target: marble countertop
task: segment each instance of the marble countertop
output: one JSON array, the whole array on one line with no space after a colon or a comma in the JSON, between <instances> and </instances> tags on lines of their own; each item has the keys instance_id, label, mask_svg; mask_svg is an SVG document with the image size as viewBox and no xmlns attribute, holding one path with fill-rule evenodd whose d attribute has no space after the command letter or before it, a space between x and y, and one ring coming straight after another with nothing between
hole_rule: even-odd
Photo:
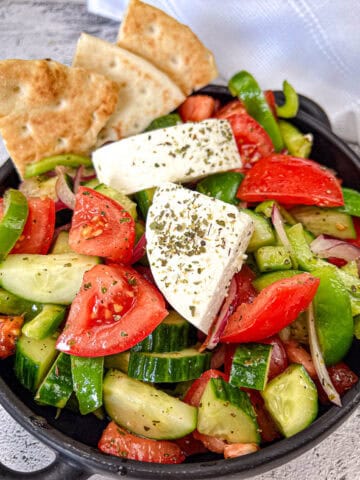
<instances>
[{"instance_id":1,"label":"marble countertop","mask_svg":"<svg viewBox=\"0 0 360 480\"><path fill-rule=\"evenodd\" d=\"M110 41L115 41L118 23L89 14L86 9L85 0L0 0L0 58L51 58L70 65L77 39L82 30ZM319 445L303 455L283 466L264 474L256 476L254 480L335 480L355 480L360 478L360 457L359 453L360 441L360 409L358 409L342 426ZM24 478L20 472L30 472L44 467L54 460L54 453L25 431L0 407L0 462L19 472L18 479ZM106 476L94 475L91 480L105 480Z\"/></svg>"}]
</instances>

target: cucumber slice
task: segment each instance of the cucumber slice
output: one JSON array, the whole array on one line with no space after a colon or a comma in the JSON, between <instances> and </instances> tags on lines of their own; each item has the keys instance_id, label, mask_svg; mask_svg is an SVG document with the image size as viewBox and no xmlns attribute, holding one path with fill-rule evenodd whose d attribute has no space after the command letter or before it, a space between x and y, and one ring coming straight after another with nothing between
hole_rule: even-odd
<instances>
[{"instance_id":1,"label":"cucumber slice","mask_svg":"<svg viewBox=\"0 0 360 480\"><path fill-rule=\"evenodd\" d=\"M104 358L104 367L107 369L114 368L112 369L117 369L127 374L128 370L130 355L130 351L125 351L127 352L122 352L117 354L106 356Z\"/></svg>"},{"instance_id":2,"label":"cucumber slice","mask_svg":"<svg viewBox=\"0 0 360 480\"><path fill-rule=\"evenodd\" d=\"M252 283L255 289L259 292L273 283L281 279L288 278L304 272L297 270L282 270L282 271L267 273L262 275L255 279Z\"/></svg>"},{"instance_id":3,"label":"cucumber slice","mask_svg":"<svg viewBox=\"0 0 360 480\"><path fill-rule=\"evenodd\" d=\"M259 248L265 246L272 245L276 245L276 239L274 231L268 219L262 215L248 209L240 209L242 211L250 216L254 223L254 231L249 243L247 250L247 252L254 252Z\"/></svg>"},{"instance_id":4,"label":"cucumber slice","mask_svg":"<svg viewBox=\"0 0 360 480\"><path fill-rule=\"evenodd\" d=\"M117 190L102 183L102 184L97 185L94 189L105 196L110 198L120 204L133 218L135 221L137 218L137 212L136 207L137 209L136 203L131 200L128 196Z\"/></svg>"},{"instance_id":5,"label":"cucumber slice","mask_svg":"<svg viewBox=\"0 0 360 480\"><path fill-rule=\"evenodd\" d=\"M191 324L175 311L171 311L168 315L151 334L132 348L132 352L171 352L181 350L195 344L197 340L196 329Z\"/></svg>"},{"instance_id":6,"label":"cucumber slice","mask_svg":"<svg viewBox=\"0 0 360 480\"><path fill-rule=\"evenodd\" d=\"M102 404L103 377L104 365L104 357L100 357L92 358L71 356L71 370L74 390L79 403L79 407L81 415L85 415L98 409Z\"/></svg>"},{"instance_id":7,"label":"cucumber slice","mask_svg":"<svg viewBox=\"0 0 360 480\"><path fill-rule=\"evenodd\" d=\"M24 325L22 329L22 333L28 337L37 340L41 340L55 333L57 329L63 320L65 315L66 309L65 307L57 305L45 305L40 313L34 318L29 322Z\"/></svg>"},{"instance_id":8,"label":"cucumber slice","mask_svg":"<svg viewBox=\"0 0 360 480\"><path fill-rule=\"evenodd\" d=\"M201 399L199 407L197 428L200 433L217 437L230 443L260 443L260 438L259 429L256 418L256 415L247 394L236 387L227 383L221 378L209 380Z\"/></svg>"},{"instance_id":9,"label":"cucumber slice","mask_svg":"<svg viewBox=\"0 0 360 480\"><path fill-rule=\"evenodd\" d=\"M1 288L0 289L0 313L7 315L25 315L25 321L31 320L33 318L43 309L43 305L25 300Z\"/></svg>"},{"instance_id":10,"label":"cucumber slice","mask_svg":"<svg viewBox=\"0 0 360 480\"><path fill-rule=\"evenodd\" d=\"M291 209L291 214L295 217L298 222L302 223L305 228L315 235L325 234L342 239L356 239L356 234L351 216L336 209L332 208L327 208L312 206L298 206Z\"/></svg>"},{"instance_id":11,"label":"cucumber slice","mask_svg":"<svg viewBox=\"0 0 360 480\"><path fill-rule=\"evenodd\" d=\"M289 253L285 247L281 246L266 246L258 248L254 254L258 267L261 272L265 272L283 270L289 270L293 268L291 257Z\"/></svg>"},{"instance_id":12,"label":"cucumber slice","mask_svg":"<svg viewBox=\"0 0 360 480\"><path fill-rule=\"evenodd\" d=\"M57 176L50 177L50 178L42 176L32 177L33 178L26 179L21 183L19 189L27 198L32 197L49 197L55 201L57 201L58 197L56 191Z\"/></svg>"},{"instance_id":13,"label":"cucumber slice","mask_svg":"<svg viewBox=\"0 0 360 480\"><path fill-rule=\"evenodd\" d=\"M9 255L0 265L0 282L2 287L14 294L31 301L43 303L60 304L70 304L74 299L81 286L83 276L85 272L90 269L100 261L98 257L75 254L48 255L26 254Z\"/></svg>"},{"instance_id":14,"label":"cucumber slice","mask_svg":"<svg viewBox=\"0 0 360 480\"><path fill-rule=\"evenodd\" d=\"M270 219L271 219L272 215L273 206L276 205L279 210L282 217L285 223L286 224L291 225L295 225L297 222L295 218L282 206L277 203L276 201L272 200L266 200L257 205L255 209L255 212L261 214Z\"/></svg>"},{"instance_id":15,"label":"cucumber slice","mask_svg":"<svg viewBox=\"0 0 360 480\"><path fill-rule=\"evenodd\" d=\"M71 373L71 367L70 356L61 352L56 359L47 375L40 386L36 394L35 399L39 403L53 406L59 408L64 408L68 401L73 391L73 385Z\"/></svg>"},{"instance_id":16,"label":"cucumber slice","mask_svg":"<svg viewBox=\"0 0 360 480\"><path fill-rule=\"evenodd\" d=\"M137 192L134 196L135 199L143 217L145 221L146 220L147 214L150 207L152 203L156 188L157 187L154 187Z\"/></svg>"},{"instance_id":17,"label":"cucumber slice","mask_svg":"<svg viewBox=\"0 0 360 480\"><path fill-rule=\"evenodd\" d=\"M20 338L17 343L14 368L15 372L15 375L24 387L32 391L36 391L42 381L48 372L58 353L55 347L56 345L56 337L55 335L42 340L36 340L22 336Z\"/></svg>"},{"instance_id":18,"label":"cucumber slice","mask_svg":"<svg viewBox=\"0 0 360 480\"><path fill-rule=\"evenodd\" d=\"M104 405L108 414L115 422L136 434L155 439L174 439L181 438L195 430L197 421L197 408L190 406L152 386L130 378L122 372L115 370L109 370L105 377L104 384Z\"/></svg>"},{"instance_id":19,"label":"cucumber slice","mask_svg":"<svg viewBox=\"0 0 360 480\"><path fill-rule=\"evenodd\" d=\"M186 381L197 378L206 370L210 368L211 353L207 352L201 353L193 347L176 352L160 353L131 352L128 369L128 375L133 378L147 382L164 383L170 383Z\"/></svg>"},{"instance_id":20,"label":"cucumber slice","mask_svg":"<svg viewBox=\"0 0 360 480\"><path fill-rule=\"evenodd\" d=\"M53 245L51 252L53 254L76 253L70 248L69 243L69 232L65 231L61 231L58 236Z\"/></svg>"},{"instance_id":21,"label":"cucumber slice","mask_svg":"<svg viewBox=\"0 0 360 480\"><path fill-rule=\"evenodd\" d=\"M266 408L272 417L281 432L285 437L289 437L305 429L314 421L317 416L318 410L318 396L316 387L311 379L302 365L292 364L282 373L270 381L267 385L265 389L261 394L264 400Z\"/></svg>"},{"instance_id":22,"label":"cucumber slice","mask_svg":"<svg viewBox=\"0 0 360 480\"><path fill-rule=\"evenodd\" d=\"M272 345L265 344L248 343L250 344L243 344L238 346L234 354L230 374L230 384L239 387L244 387L259 390L263 390L267 382L269 368L272 350L273 349Z\"/></svg>"}]
</instances>

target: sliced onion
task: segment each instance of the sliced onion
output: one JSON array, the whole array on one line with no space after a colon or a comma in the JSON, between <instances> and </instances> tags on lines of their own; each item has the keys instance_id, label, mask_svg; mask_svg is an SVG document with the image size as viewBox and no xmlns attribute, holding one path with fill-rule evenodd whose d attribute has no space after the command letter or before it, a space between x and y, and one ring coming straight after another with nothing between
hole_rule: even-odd
<instances>
[{"instance_id":1,"label":"sliced onion","mask_svg":"<svg viewBox=\"0 0 360 480\"><path fill-rule=\"evenodd\" d=\"M325 235L320 235L309 245L313 253L322 258L328 258L333 257L340 258L346 261L356 260L360 258L360 248L345 241L337 239L329 238L325 238Z\"/></svg>"},{"instance_id":2,"label":"sliced onion","mask_svg":"<svg viewBox=\"0 0 360 480\"><path fill-rule=\"evenodd\" d=\"M145 234L143 234L135 246L133 251L133 255L131 260L131 264L133 264L137 262L144 256L146 249L146 239Z\"/></svg>"},{"instance_id":3,"label":"sliced onion","mask_svg":"<svg viewBox=\"0 0 360 480\"><path fill-rule=\"evenodd\" d=\"M227 296L223 304L218 316L214 321L211 327L207 337L204 342L201 346L199 350L203 352L206 348L211 350L215 348L219 342L228 320L230 316L233 312L233 304L237 294L237 286L236 281L234 276L231 282Z\"/></svg>"},{"instance_id":4,"label":"sliced onion","mask_svg":"<svg viewBox=\"0 0 360 480\"><path fill-rule=\"evenodd\" d=\"M58 198L69 208L73 210L75 207L75 195L69 186L66 180L65 173L64 169L61 167L57 167L56 170L58 177L55 187Z\"/></svg>"},{"instance_id":5,"label":"sliced onion","mask_svg":"<svg viewBox=\"0 0 360 480\"><path fill-rule=\"evenodd\" d=\"M60 232L65 231L69 231L71 227L71 223L68 223L56 228L54 232L54 240L58 236Z\"/></svg>"},{"instance_id":6,"label":"sliced onion","mask_svg":"<svg viewBox=\"0 0 360 480\"><path fill-rule=\"evenodd\" d=\"M65 209L68 209L68 206L64 204L61 200L57 200L55 203L55 212L57 212L61 211Z\"/></svg>"},{"instance_id":7,"label":"sliced onion","mask_svg":"<svg viewBox=\"0 0 360 480\"><path fill-rule=\"evenodd\" d=\"M315 327L315 319L314 314L313 303L311 302L306 312L308 328L310 351L317 375L322 386L330 401L338 406L342 405L340 397L333 384L328 373L323 356L321 352Z\"/></svg>"},{"instance_id":8,"label":"sliced onion","mask_svg":"<svg viewBox=\"0 0 360 480\"><path fill-rule=\"evenodd\" d=\"M75 194L76 194L80 185L80 183L83 179L84 167L84 165L81 165L77 170L75 175L74 178L73 190Z\"/></svg>"},{"instance_id":9,"label":"sliced onion","mask_svg":"<svg viewBox=\"0 0 360 480\"><path fill-rule=\"evenodd\" d=\"M286 248L289 253L292 253L292 248L284 228L283 219L281 215L280 211L276 203L274 203L272 208L272 212L271 216L272 222L281 242L285 248Z\"/></svg>"}]
</instances>

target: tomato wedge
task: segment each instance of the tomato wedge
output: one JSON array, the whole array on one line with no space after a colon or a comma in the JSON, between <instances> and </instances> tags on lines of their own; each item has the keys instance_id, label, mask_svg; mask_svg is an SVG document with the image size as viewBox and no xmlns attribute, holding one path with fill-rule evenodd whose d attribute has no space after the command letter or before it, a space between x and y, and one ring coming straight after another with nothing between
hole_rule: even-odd
<instances>
[{"instance_id":1,"label":"tomato wedge","mask_svg":"<svg viewBox=\"0 0 360 480\"><path fill-rule=\"evenodd\" d=\"M185 456L178 445L174 442L162 440L156 440L139 437L118 426L112 420L108 425L103 432L98 444L98 448L105 453L127 459L153 463L170 464L177 464L181 463L185 460Z\"/></svg>"},{"instance_id":2,"label":"tomato wedge","mask_svg":"<svg viewBox=\"0 0 360 480\"><path fill-rule=\"evenodd\" d=\"M194 381L184 397L183 401L188 404L194 406L198 407L202 396L207 385L211 378L222 378L228 382L229 377L222 372L215 369L211 369L204 372L199 378Z\"/></svg>"},{"instance_id":3,"label":"tomato wedge","mask_svg":"<svg viewBox=\"0 0 360 480\"><path fill-rule=\"evenodd\" d=\"M261 291L252 304L241 304L229 319L221 338L221 342L229 343L256 342L276 334L282 329L295 320L300 313L305 310L313 298L317 290L320 280L307 273L303 273L289 278L282 279L272 284Z\"/></svg>"},{"instance_id":4,"label":"tomato wedge","mask_svg":"<svg viewBox=\"0 0 360 480\"><path fill-rule=\"evenodd\" d=\"M69 245L77 253L104 257L114 262L128 263L131 261L133 249L135 241L135 222L129 213L115 201L92 189L80 186L76 195L75 207L69 237Z\"/></svg>"},{"instance_id":5,"label":"tomato wedge","mask_svg":"<svg viewBox=\"0 0 360 480\"><path fill-rule=\"evenodd\" d=\"M15 353L16 342L21 332L21 328L24 322L24 318L21 316L0 316L0 359L4 359L11 355Z\"/></svg>"},{"instance_id":6,"label":"tomato wedge","mask_svg":"<svg viewBox=\"0 0 360 480\"><path fill-rule=\"evenodd\" d=\"M261 202L269 199L276 200L283 204L293 205L300 204L332 207L344 205L343 194L339 183L337 179L331 172L315 162L311 160L279 154L272 154L258 161L247 174L240 186L237 195L239 199L249 202Z\"/></svg>"},{"instance_id":7,"label":"tomato wedge","mask_svg":"<svg viewBox=\"0 0 360 480\"><path fill-rule=\"evenodd\" d=\"M165 317L168 313L165 307L165 302L159 291L132 268L118 265L97 265L84 274L82 286L71 306L70 312L64 329L57 342L57 349L69 354L86 357L94 357L113 354L127 350L148 336Z\"/></svg>"},{"instance_id":8,"label":"tomato wedge","mask_svg":"<svg viewBox=\"0 0 360 480\"><path fill-rule=\"evenodd\" d=\"M237 99L238 100L233 100L228 103L221 108L221 109L217 111L215 117L219 119L227 119L231 116L235 114L238 114L247 113L244 105L241 101Z\"/></svg>"},{"instance_id":9,"label":"tomato wedge","mask_svg":"<svg viewBox=\"0 0 360 480\"><path fill-rule=\"evenodd\" d=\"M216 103L215 99L207 95L194 95L187 98L183 103L178 109L178 112L183 122L196 122L204 120L210 118L213 114L215 109Z\"/></svg>"},{"instance_id":10,"label":"tomato wedge","mask_svg":"<svg viewBox=\"0 0 360 480\"><path fill-rule=\"evenodd\" d=\"M27 199L28 201L29 212L26 223L23 231L19 239L11 251L12 254L20 254L24 253L33 254L47 254L53 239L55 224L55 203L50 197L41 198L31 197ZM3 207L2 203L2 199L0 199L0 216L2 216L2 211Z\"/></svg>"}]
</instances>

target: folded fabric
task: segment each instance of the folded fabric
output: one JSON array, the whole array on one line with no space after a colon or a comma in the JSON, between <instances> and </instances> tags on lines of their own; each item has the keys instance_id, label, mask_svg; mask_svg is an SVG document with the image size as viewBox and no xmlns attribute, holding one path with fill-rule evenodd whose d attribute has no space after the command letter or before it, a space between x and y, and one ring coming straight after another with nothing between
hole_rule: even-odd
<instances>
[{"instance_id":1,"label":"folded fabric","mask_svg":"<svg viewBox=\"0 0 360 480\"><path fill-rule=\"evenodd\" d=\"M360 15L360 3L356 0L347 0L346 4L341 0L325 0L318 2L307 0L271 0L253 0L249 2L241 2L237 0L169 0L146 0L151 4L164 10L192 28L208 48L214 52L220 73L219 81L223 83L235 72L241 69L249 70L257 79L263 88L280 89L285 78L292 83L297 91L314 99L325 109L331 118L334 130L348 142L360 143L360 64L359 60L360 30L358 26L358 19ZM120 20L127 4L127 0L88 0L88 7L91 12L111 18Z\"/></svg>"}]
</instances>

